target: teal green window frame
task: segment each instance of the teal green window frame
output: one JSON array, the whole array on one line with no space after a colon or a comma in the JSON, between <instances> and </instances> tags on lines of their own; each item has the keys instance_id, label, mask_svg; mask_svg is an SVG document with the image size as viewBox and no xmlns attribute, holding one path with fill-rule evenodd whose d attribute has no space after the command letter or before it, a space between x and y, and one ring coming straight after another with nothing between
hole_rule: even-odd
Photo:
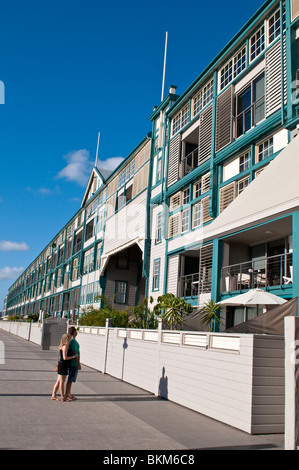
<instances>
[{"instance_id":1,"label":"teal green window frame","mask_svg":"<svg viewBox=\"0 0 299 470\"><path fill-rule=\"evenodd\" d=\"M155 245L162 243L162 212L159 212L156 216L155 236ZM160 221L159 223L159 219L160 217Z\"/></svg>"},{"instance_id":2,"label":"teal green window frame","mask_svg":"<svg viewBox=\"0 0 299 470\"><path fill-rule=\"evenodd\" d=\"M153 264L153 270L152 287L152 291L155 292L159 291L160 287L160 274L161 262L161 258L156 258L158 259L154 259ZM156 272L156 265L157 267L157 275Z\"/></svg>"}]
</instances>

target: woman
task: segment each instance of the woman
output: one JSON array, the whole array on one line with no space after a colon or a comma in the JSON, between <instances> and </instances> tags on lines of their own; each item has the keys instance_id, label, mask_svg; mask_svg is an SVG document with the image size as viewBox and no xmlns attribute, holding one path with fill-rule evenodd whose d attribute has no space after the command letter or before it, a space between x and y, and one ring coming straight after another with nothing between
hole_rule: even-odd
<instances>
[{"instance_id":1,"label":"woman","mask_svg":"<svg viewBox=\"0 0 299 470\"><path fill-rule=\"evenodd\" d=\"M70 342L72 338L69 334L64 334L61 339L59 347L58 377L54 386L51 398L52 400L65 401L69 401L66 396L65 391L65 384L68 373L69 364L71 359L75 359L77 355L73 353L69 346ZM56 395L58 387L61 395L60 399L57 398Z\"/></svg>"}]
</instances>

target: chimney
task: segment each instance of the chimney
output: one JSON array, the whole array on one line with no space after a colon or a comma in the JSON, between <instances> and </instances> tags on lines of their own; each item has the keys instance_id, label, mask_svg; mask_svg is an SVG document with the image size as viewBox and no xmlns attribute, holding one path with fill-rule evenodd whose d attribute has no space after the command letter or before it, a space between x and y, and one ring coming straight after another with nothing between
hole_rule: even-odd
<instances>
[{"instance_id":1,"label":"chimney","mask_svg":"<svg viewBox=\"0 0 299 470\"><path fill-rule=\"evenodd\" d=\"M169 93L171 94L175 94L176 92L177 86L173 85L170 85L169 89Z\"/></svg>"}]
</instances>

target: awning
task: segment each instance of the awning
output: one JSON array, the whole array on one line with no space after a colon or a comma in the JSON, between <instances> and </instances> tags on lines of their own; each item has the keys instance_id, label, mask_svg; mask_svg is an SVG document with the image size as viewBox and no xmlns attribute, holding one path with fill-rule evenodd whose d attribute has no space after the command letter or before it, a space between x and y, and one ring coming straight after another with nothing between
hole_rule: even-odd
<instances>
[{"instance_id":1,"label":"awning","mask_svg":"<svg viewBox=\"0 0 299 470\"><path fill-rule=\"evenodd\" d=\"M100 273L101 277L102 276L111 256L112 256L136 244L138 245L142 253L142 257L143 257L144 251L144 239L139 237L126 243L108 252L103 254L101 258Z\"/></svg>"},{"instance_id":2,"label":"awning","mask_svg":"<svg viewBox=\"0 0 299 470\"><path fill-rule=\"evenodd\" d=\"M244 229L248 228L255 224L265 222L276 217L282 216L299 209L299 186L298 182L299 166L299 137L295 137L280 153L275 159L270 162L260 175L256 177L242 193L235 199L230 204L212 223L205 227L205 239L216 238Z\"/></svg>"}]
</instances>

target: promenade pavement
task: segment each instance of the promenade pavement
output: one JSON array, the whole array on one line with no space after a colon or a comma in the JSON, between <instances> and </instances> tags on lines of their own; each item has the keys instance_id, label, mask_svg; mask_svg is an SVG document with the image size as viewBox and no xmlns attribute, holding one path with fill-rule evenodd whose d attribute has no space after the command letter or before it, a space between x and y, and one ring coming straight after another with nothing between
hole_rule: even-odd
<instances>
[{"instance_id":1,"label":"promenade pavement","mask_svg":"<svg viewBox=\"0 0 299 470\"><path fill-rule=\"evenodd\" d=\"M4 343L5 357L4 364L0 364L0 449L23 450L108 450L179 451L220 450L283 450L284 442L284 435L250 435L169 401L157 397L150 393L83 365L72 391L79 399L71 402L51 401L51 392L57 377L55 367L58 355L58 348L52 348L48 351L43 351L40 346L36 345L0 329L0 340Z\"/></svg>"}]
</instances>

